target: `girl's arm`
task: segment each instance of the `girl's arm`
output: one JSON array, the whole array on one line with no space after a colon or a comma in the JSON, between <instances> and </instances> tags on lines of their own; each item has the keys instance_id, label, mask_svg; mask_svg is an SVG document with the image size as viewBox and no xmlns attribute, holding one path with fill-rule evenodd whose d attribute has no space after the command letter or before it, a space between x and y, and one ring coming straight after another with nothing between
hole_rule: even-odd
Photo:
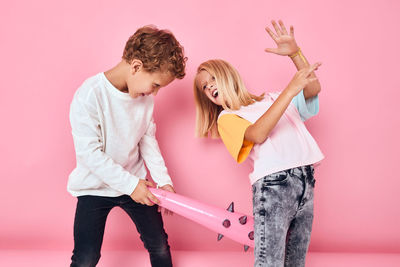
<instances>
[{"instance_id":1,"label":"girl's arm","mask_svg":"<svg viewBox=\"0 0 400 267\"><path fill-rule=\"evenodd\" d=\"M315 78L315 80L311 82L305 87L303 91L304 95L304 98L307 99L315 96L318 95L321 90L321 86L319 81L317 77L313 71L310 75L311 78ZM298 71L299 70L310 66L307 60L302 53L302 52L299 47L299 51L290 56Z\"/></svg>"},{"instance_id":2,"label":"girl's arm","mask_svg":"<svg viewBox=\"0 0 400 267\"><path fill-rule=\"evenodd\" d=\"M257 144L262 143L267 139L271 131L276 125L295 96L308 85L316 80L316 78L310 76L322 63L315 63L314 65L307 67L303 68L297 72L289 84L266 112L253 124L249 126L246 130L244 138L247 140Z\"/></svg>"},{"instance_id":3,"label":"girl's arm","mask_svg":"<svg viewBox=\"0 0 400 267\"><path fill-rule=\"evenodd\" d=\"M302 53L295 40L294 35L294 30L293 26L290 26L290 35L287 31L282 21L279 19L279 25L274 21L271 22L276 32L275 34L270 28L266 27L266 30L271 37L275 42L277 44L277 48L268 48L264 51L276 54L290 57L298 70L309 67L310 66L307 60ZM317 95L321 90L321 86L314 72L313 72L310 77L315 79L306 86L303 91L305 99L307 99Z\"/></svg>"}]
</instances>

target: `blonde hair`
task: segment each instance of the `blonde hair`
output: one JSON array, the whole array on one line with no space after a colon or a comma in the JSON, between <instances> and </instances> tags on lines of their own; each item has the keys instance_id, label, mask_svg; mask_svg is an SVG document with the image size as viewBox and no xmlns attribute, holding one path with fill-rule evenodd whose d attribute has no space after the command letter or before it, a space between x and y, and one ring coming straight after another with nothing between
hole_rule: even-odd
<instances>
[{"instance_id":1,"label":"blonde hair","mask_svg":"<svg viewBox=\"0 0 400 267\"><path fill-rule=\"evenodd\" d=\"M196 106L196 137L208 137L209 133L212 138L218 138L217 121L219 113L224 109L229 110L238 110L242 106L246 106L264 98L264 94L257 96L249 93L246 88L237 70L232 65L225 61L220 59L214 59L201 63L197 70L197 75L202 71L206 71L215 78L216 86L218 89L218 94L222 101L222 106L216 105L207 97L202 88L198 88L195 77L194 86L194 94Z\"/></svg>"}]
</instances>

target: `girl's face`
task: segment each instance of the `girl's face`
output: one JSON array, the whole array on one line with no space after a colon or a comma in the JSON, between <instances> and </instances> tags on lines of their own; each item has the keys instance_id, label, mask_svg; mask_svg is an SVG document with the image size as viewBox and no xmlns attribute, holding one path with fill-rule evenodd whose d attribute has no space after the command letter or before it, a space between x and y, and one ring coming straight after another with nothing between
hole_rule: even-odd
<instances>
[{"instance_id":1,"label":"girl's face","mask_svg":"<svg viewBox=\"0 0 400 267\"><path fill-rule=\"evenodd\" d=\"M198 88L203 91L204 94L215 104L221 106L222 104L222 100L218 92L218 88L216 88L216 86L215 77L211 76L207 71L203 70L201 70L196 76L195 80L197 88Z\"/></svg>"}]
</instances>

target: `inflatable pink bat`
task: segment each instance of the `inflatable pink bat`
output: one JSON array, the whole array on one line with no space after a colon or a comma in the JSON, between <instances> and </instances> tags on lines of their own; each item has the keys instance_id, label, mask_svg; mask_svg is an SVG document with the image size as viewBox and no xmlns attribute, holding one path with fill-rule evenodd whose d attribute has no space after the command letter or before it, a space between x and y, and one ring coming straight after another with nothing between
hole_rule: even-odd
<instances>
[{"instance_id":1,"label":"inflatable pink bat","mask_svg":"<svg viewBox=\"0 0 400 267\"><path fill-rule=\"evenodd\" d=\"M187 218L200 224L218 233L218 242L224 236L226 236L233 240L243 244L246 252L249 247L254 247L254 217L234 212L233 201L227 210L209 205L200 202L178 194L159 189L149 188L150 191L159 199L160 203L159 205L175 213Z\"/></svg>"}]
</instances>

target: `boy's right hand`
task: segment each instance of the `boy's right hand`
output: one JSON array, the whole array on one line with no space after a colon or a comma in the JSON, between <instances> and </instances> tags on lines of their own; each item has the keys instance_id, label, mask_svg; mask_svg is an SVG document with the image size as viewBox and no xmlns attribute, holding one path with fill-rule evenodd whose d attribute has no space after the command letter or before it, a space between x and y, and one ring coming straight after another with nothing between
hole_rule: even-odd
<instances>
[{"instance_id":1,"label":"boy's right hand","mask_svg":"<svg viewBox=\"0 0 400 267\"><path fill-rule=\"evenodd\" d=\"M317 70L318 68L321 64L322 63L318 62L317 63L302 69L297 72L292 79L287 88L293 95L293 97L295 96L302 90L310 83L318 79L310 77L313 71Z\"/></svg>"},{"instance_id":2,"label":"boy's right hand","mask_svg":"<svg viewBox=\"0 0 400 267\"><path fill-rule=\"evenodd\" d=\"M154 187L153 183L152 182L140 179L139 182L134 190L130 196L135 202L145 205L152 206L155 204L159 204L159 200L152 194L148 188L148 186L150 187Z\"/></svg>"}]
</instances>

